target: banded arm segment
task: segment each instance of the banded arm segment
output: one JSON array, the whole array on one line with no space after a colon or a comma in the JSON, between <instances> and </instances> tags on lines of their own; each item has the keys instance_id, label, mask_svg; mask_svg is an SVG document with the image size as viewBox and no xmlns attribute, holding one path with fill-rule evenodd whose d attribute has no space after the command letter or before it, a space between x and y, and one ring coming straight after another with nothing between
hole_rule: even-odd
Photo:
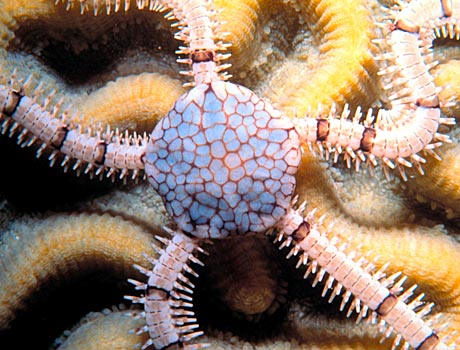
<instances>
[{"instance_id":1,"label":"banded arm segment","mask_svg":"<svg viewBox=\"0 0 460 350\"><path fill-rule=\"evenodd\" d=\"M21 89L17 90L8 86L0 85L1 130L4 135L8 131L11 138L18 131L17 141L22 147L31 146L36 142L41 144L37 151L37 157L41 156L45 150L51 151L49 158L51 165L55 163L60 153L64 156L61 164L67 172L73 160L72 170L79 172L85 167L83 172L101 176L106 172L107 177L114 177L117 173L122 179L132 171L132 178L137 178L140 171L144 169L143 158L146 151L147 137L124 135L108 130L104 132L100 131L84 130L78 127L74 127L65 121L65 116L58 114L57 109L52 113L48 111L46 107L38 103L35 99L25 95Z\"/></svg>"}]
</instances>

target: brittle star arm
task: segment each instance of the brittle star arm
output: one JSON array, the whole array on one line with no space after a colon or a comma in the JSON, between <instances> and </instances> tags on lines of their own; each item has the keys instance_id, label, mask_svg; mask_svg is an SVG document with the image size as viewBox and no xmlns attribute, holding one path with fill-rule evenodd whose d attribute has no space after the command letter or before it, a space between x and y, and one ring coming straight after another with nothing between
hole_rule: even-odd
<instances>
[{"instance_id":1,"label":"brittle star arm","mask_svg":"<svg viewBox=\"0 0 460 350\"><path fill-rule=\"evenodd\" d=\"M9 137L13 136L17 130L21 130L18 137L18 144L29 147L37 141L42 143L37 152L37 158L46 150L52 150L49 159L52 166L60 153L65 156L61 164L67 171L71 160L77 160L71 169L78 170L86 163L85 173L91 172L97 175L102 175L103 171L107 171L107 177L111 177L119 172L122 179L131 171L133 179L137 177L140 171L144 169L143 158L146 151L147 137L123 135L109 130L105 132L87 130L85 131L78 127L73 127L55 113L51 113L34 99L25 95L21 89L17 90L9 86L0 85L1 126L3 134L9 131Z\"/></svg>"},{"instance_id":2,"label":"brittle star arm","mask_svg":"<svg viewBox=\"0 0 460 350\"><path fill-rule=\"evenodd\" d=\"M108 177L114 178L115 174L120 173L120 178L125 178L128 173L132 172L132 179L137 178L140 171L144 169L144 157L146 153L148 140L147 136L141 137L115 134L109 130L103 131L82 130L82 128L65 123L64 118L57 117L57 112L51 113L33 99L24 95L22 89L15 90L9 86L0 86L0 106L3 120L2 129L3 134L8 130L11 137L19 128L21 132L17 141L24 146L30 146L38 139L42 144L37 152L37 156L41 155L44 150L51 149L50 162L54 164L59 154L64 154L64 159L61 164L66 171L69 167L71 160L76 160L72 170L81 171L82 165L87 164L84 172L101 176L105 170ZM219 65L220 61L230 56L215 52L225 50L227 45L218 40L220 36L215 33L216 22L210 18L210 4L199 0L181 1L175 1L165 0L152 2L151 11L163 11L170 7L171 11L165 17L169 19L177 18L180 31L176 34L176 38L184 41L187 45L178 50L178 54L185 54L190 57L177 61L191 65L191 70L181 73L194 77L194 82L187 85L193 85L226 79L230 76L221 72L230 65Z\"/></svg>"},{"instance_id":3,"label":"brittle star arm","mask_svg":"<svg viewBox=\"0 0 460 350\"><path fill-rule=\"evenodd\" d=\"M423 151L430 153L444 142L450 142L449 137L438 132L439 126L443 124L451 125L455 123L454 119L442 117L438 95L438 89L434 84L429 70L435 63L427 64L424 55L433 40L432 30L443 26L445 21L452 15L453 9L448 1L435 2L435 6L424 6L424 1L411 3L394 15L395 19L391 25L388 37L377 41L388 51L376 59L392 62L390 66L381 70L380 75L392 74L392 82L383 88L396 91L390 96L391 110L380 109L375 117L370 109L364 117L359 108L351 120L347 119L350 113L347 107L339 117L333 109L329 115L295 120L299 132L304 142L310 146L316 144L322 152L324 147L327 154L334 153L335 161L343 152L349 166L354 160L358 169L361 162L368 161L372 167L376 165L376 159L382 159L385 171L398 167L403 179L408 179L403 168L415 166L423 175L421 164L426 160L418 154ZM423 24L440 22L432 28L421 30ZM420 14L412 18L414 13Z\"/></svg>"},{"instance_id":4,"label":"brittle star arm","mask_svg":"<svg viewBox=\"0 0 460 350\"><path fill-rule=\"evenodd\" d=\"M294 245L286 257L300 255L297 267L309 264L304 278L311 273L316 274L313 285L323 280L325 274L329 274L322 295L325 296L331 289L330 302L337 296L343 294L343 300L340 307L342 310L351 297L355 297L349 309L349 315L354 308L358 313L358 321L367 316L368 311L372 310L371 319L381 318L385 321L380 323L380 329L387 338L394 332L396 336L393 348L399 346L402 340L402 346L407 349L409 345L415 349L422 350L441 350L454 349L454 345L448 345L433 330L429 320L423 318L431 312L433 304L420 302L424 295L411 298L414 287L406 290L401 288L404 278L397 280L398 275L387 277L381 269L372 274L372 264L365 266L353 260L340 250L323 234L319 231L317 226L310 223L312 219L311 214L304 218L301 214L305 208L305 202L296 210L292 209L278 225L279 232L275 241L282 241L280 249Z\"/></svg>"},{"instance_id":5,"label":"brittle star arm","mask_svg":"<svg viewBox=\"0 0 460 350\"><path fill-rule=\"evenodd\" d=\"M192 310L192 297L194 285L187 276L193 276L198 277L197 273L188 265L192 263L203 265L203 263L192 254L197 252L204 253L198 244L198 239L190 237L180 231L167 230L173 235L171 240L156 236L166 247L161 248L151 245L160 255L159 259L148 258L154 269L147 269L138 265L134 265L140 272L148 276L147 284L130 279L129 282L135 285L136 289L145 291L143 297L128 296L124 297L136 303L144 303L144 311L135 315L146 320L146 325L137 331L141 333L148 332L150 336L149 340L140 349L145 349L152 345L157 349L162 349L176 344L179 348L188 350L204 348L207 344L187 344L190 340L203 334L203 331L195 331L198 326Z\"/></svg>"}]
</instances>

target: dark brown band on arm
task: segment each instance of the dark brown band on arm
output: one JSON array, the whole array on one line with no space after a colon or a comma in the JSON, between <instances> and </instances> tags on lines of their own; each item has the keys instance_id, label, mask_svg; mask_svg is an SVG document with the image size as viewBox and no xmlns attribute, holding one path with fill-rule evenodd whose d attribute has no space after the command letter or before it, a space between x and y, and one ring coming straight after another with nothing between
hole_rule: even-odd
<instances>
[{"instance_id":1,"label":"dark brown band on arm","mask_svg":"<svg viewBox=\"0 0 460 350\"><path fill-rule=\"evenodd\" d=\"M372 128L366 127L363 133L360 144L360 149L365 152L370 152L372 149L374 144L374 140L376 135L376 130Z\"/></svg>"},{"instance_id":2,"label":"dark brown band on arm","mask_svg":"<svg viewBox=\"0 0 460 350\"><path fill-rule=\"evenodd\" d=\"M191 55L191 57L190 57L193 63L196 63L214 61L215 57L214 52L212 51L194 51Z\"/></svg>"},{"instance_id":3,"label":"dark brown band on arm","mask_svg":"<svg viewBox=\"0 0 460 350\"><path fill-rule=\"evenodd\" d=\"M21 99L24 95L23 91L21 90L15 91L17 90L12 90L8 93L7 102L8 102L3 108L2 113L8 116L12 116L15 112L20 103Z\"/></svg>"},{"instance_id":4,"label":"dark brown band on arm","mask_svg":"<svg viewBox=\"0 0 460 350\"><path fill-rule=\"evenodd\" d=\"M291 237L295 240L293 241L299 242L303 240L310 232L310 229L311 227L309 223L305 221L304 220L294 232Z\"/></svg>"},{"instance_id":5,"label":"dark brown band on arm","mask_svg":"<svg viewBox=\"0 0 460 350\"><path fill-rule=\"evenodd\" d=\"M394 294L390 293L380 304L375 311L381 316L386 316L393 308L397 303L398 299Z\"/></svg>"},{"instance_id":6,"label":"dark brown band on arm","mask_svg":"<svg viewBox=\"0 0 460 350\"><path fill-rule=\"evenodd\" d=\"M439 108L440 103L439 101L439 97L437 96L432 96L430 97L424 98L420 98L416 100L416 105L428 108Z\"/></svg>"},{"instance_id":7,"label":"dark brown band on arm","mask_svg":"<svg viewBox=\"0 0 460 350\"><path fill-rule=\"evenodd\" d=\"M62 125L56 129L56 131L51 141L51 145L57 149L60 150L62 147L69 131L68 127L66 125Z\"/></svg>"},{"instance_id":8,"label":"dark brown band on arm","mask_svg":"<svg viewBox=\"0 0 460 350\"><path fill-rule=\"evenodd\" d=\"M96 149L97 151L95 155L95 163L98 165L103 165L105 161L106 153L107 149L107 145L105 141L101 140L102 141L99 141Z\"/></svg>"},{"instance_id":9,"label":"dark brown band on arm","mask_svg":"<svg viewBox=\"0 0 460 350\"><path fill-rule=\"evenodd\" d=\"M438 336L434 333L433 333L427 337L416 349L417 350L434 350L438 344L440 340Z\"/></svg>"},{"instance_id":10,"label":"dark brown band on arm","mask_svg":"<svg viewBox=\"0 0 460 350\"><path fill-rule=\"evenodd\" d=\"M320 141L326 141L327 137L329 133L329 124L328 120L324 119L318 119L317 122L317 140Z\"/></svg>"}]
</instances>

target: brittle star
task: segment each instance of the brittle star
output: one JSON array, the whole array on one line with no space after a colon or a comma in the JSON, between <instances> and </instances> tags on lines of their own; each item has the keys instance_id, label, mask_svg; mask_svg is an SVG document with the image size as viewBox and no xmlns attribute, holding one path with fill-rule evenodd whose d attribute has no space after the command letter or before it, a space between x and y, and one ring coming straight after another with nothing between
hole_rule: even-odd
<instances>
[{"instance_id":1,"label":"brittle star","mask_svg":"<svg viewBox=\"0 0 460 350\"><path fill-rule=\"evenodd\" d=\"M218 33L218 24L212 20L211 3L200 0L168 1L151 1L150 6L153 11L172 10L166 17L178 19L180 30L176 37L188 45L179 49L178 53L189 57L178 61L191 65L192 69L184 73L193 77L192 89L177 100L169 113L158 123L149 137L125 137L109 132L83 133L80 128L68 125L18 90L6 85L0 88L3 128L13 135L16 129L23 128L18 141L31 146L37 139L42 143L38 155L49 149L53 150L50 159L53 164L60 153L66 155L61 165L68 167L72 159L76 160L74 171L87 162L86 172L124 177L132 170L134 178L143 169L152 186L160 195L177 228L168 230L173 239L158 238L164 244L158 260L151 259L153 269L136 267L149 277L147 283L130 280L138 289L146 291L144 297L127 297L144 305L146 325L141 330L149 333L150 338L142 347L166 348L172 346L189 349L203 348L206 344L189 344L192 339L202 334L191 310L193 286L187 275L196 275L189 263L202 264L194 253L205 251L199 246L205 239L221 239L234 235L277 232L276 241L281 242L281 248L293 245L287 257L300 254L298 266L309 264L306 273L316 273L315 285L328 273L323 296L331 290L329 300L343 293L342 310L353 296L350 309L358 311L358 318L382 319L381 328L387 337L396 332L395 347L403 340L403 346L424 350L451 349L424 318L434 305L421 303L421 296L410 299L412 287L405 292L396 276L386 277L383 270L372 271L372 263L357 263L340 251L313 221L312 212L304 218L305 202L295 209L295 175L300 164L302 145L317 146L321 153L333 153L335 158L342 154L349 164L367 162L372 168L381 158L385 169L397 167L405 179L404 167L416 167L422 172L420 150L429 151L450 139L436 132L440 124L452 124L451 119L441 117L437 92L424 62L418 42L422 35L418 21L451 16L453 9L449 1L441 1L420 19L410 13L421 13L421 2L411 2L396 19L387 40L392 51L382 57L394 59L399 80L389 87L403 86L393 99L393 108L388 111L381 110L374 125L371 110L362 125L360 111L349 121L347 109L338 119L332 111L327 117L289 119L247 88L225 81L231 77L223 72L228 66L219 63L230 56L219 52L227 49Z\"/></svg>"}]
</instances>

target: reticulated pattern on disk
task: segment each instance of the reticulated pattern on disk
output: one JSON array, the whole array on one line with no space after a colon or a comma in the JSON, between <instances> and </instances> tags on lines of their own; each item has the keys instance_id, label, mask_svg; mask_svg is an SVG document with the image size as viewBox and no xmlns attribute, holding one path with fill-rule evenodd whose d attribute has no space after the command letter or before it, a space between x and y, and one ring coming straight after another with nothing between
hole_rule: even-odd
<instances>
[{"instance_id":1,"label":"reticulated pattern on disk","mask_svg":"<svg viewBox=\"0 0 460 350\"><path fill-rule=\"evenodd\" d=\"M268 103L260 99L249 89L228 82L219 81L209 84L199 85L179 98L168 115L157 124L152 133L148 146L145 167L150 183L162 197L168 211L180 229L199 237L223 238L233 233L261 232L269 228L287 212L295 186L295 174L301 161L299 136L290 119L282 115Z\"/></svg>"}]
</instances>

